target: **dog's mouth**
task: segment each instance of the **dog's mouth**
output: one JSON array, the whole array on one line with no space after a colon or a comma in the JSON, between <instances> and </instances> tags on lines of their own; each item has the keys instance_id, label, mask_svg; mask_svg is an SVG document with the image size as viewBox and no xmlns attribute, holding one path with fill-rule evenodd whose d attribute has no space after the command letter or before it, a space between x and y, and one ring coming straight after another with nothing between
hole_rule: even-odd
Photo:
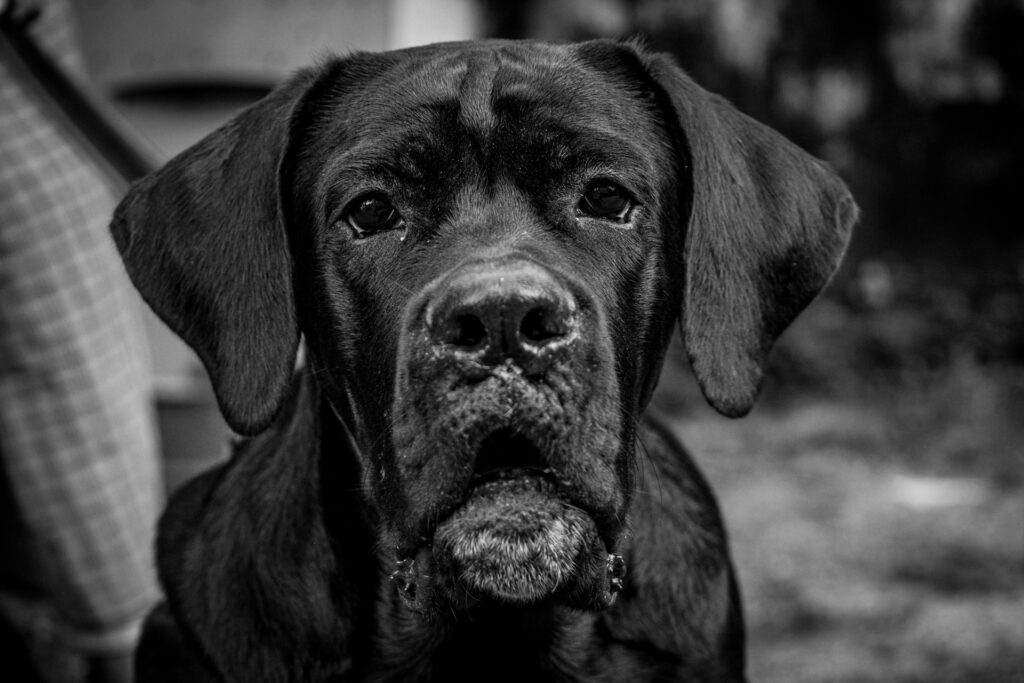
<instances>
[{"instance_id":1,"label":"dog's mouth","mask_svg":"<svg viewBox=\"0 0 1024 683\"><path fill-rule=\"evenodd\" d=\"M553 472L547 463L540 449L529 439L512 429L499 429L483 439L475 458L475 465L470 485L470 491L494 481L499 481L527 477L553 479Z\"/></svg>"},{"instance_id":2,"label":"dog's mouth","mask_svg":"<svg viewBox=\"0 0 1024 683\"><path fill-rule=\"evenodd\" d=\"M581 607L604 607L613 600L615 586L607 577L608 552L591 515L573 502L560 485L556 471L550 467L539 445L511 429L499 429L482 440L464 499L434 529L432 544L416 553L415 568L407 561L409 575L397 577L407 587L421 583L424 576L429 576L432 589L444 595L450 604L464 608L476 603L527 604L553 600Z\"/></svg>"}]
</instances>

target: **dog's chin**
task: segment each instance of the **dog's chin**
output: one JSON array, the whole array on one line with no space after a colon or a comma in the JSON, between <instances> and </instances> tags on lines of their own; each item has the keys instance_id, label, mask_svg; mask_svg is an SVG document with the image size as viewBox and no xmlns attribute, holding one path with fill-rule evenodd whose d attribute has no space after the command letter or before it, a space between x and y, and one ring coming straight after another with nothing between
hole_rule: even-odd
<instances>
[{"instance_id":1,"label":"dog's chin","mask_svg":"<svg viewBox=\"0 0 1024 683\"><path fill-rule=\"evenodd\" d=\"M553 483L541 474L514 473L479 483L472 488L465 502L436 529L431 550L434 590L446 594L449 604L457 608L489 603L511 605L525 605L553 601L583 608L599 608L611 603L604 569L606 553L590 515L559 498Z\"/></svg>"},{"instance_id":2,"label":"dog's chin","mask_svg":"<svg viewBox=\"0 0 1024 683\"><path fill-rule=\"evenodd\" d=\"M438 567L471 594L511 603L531 603L553 595L569 583L579 570L585 558L587 546L594 535L593 523L585 513L561 501L554 493L546 480L539 476L523 475L481 483L473 488L467 500L435 533L434 550Z\"/></svg>"}]
</instances>

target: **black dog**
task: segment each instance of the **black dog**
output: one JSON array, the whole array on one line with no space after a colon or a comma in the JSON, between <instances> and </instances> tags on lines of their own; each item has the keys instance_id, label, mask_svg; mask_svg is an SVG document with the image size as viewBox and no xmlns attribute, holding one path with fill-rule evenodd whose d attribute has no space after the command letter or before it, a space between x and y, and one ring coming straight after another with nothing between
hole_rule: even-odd
<instances>
[{"instance_id":1,"label":"black dog","mask_svg":"<svg viewBox=\"0 0 1024 683\"><path fill-rule=\"evenodd\" d=\"M679 444L643 414L677 320L703 394L718 411L735 417L750 409L770 344L830 278L845 247L856 209L843 183L822 164L696 85L667 58L630 43L599 41L574 45L504 42L453 44L336 59L304 72L130 190L111 227L133 280L153 308L199 353L212 377L223 414L237 431L252 436L226 465L197 478L173 498L161 524L158 562L169 605L151 616L138 657L141 680L219 678L237 681L499 681L739 681L745 678L742 617L725 537L712 494ZM166 656L176 639L192 653L190 661ZM307 362L294 372L300 334L305 336Z\"/></svg>"}]
</instances>

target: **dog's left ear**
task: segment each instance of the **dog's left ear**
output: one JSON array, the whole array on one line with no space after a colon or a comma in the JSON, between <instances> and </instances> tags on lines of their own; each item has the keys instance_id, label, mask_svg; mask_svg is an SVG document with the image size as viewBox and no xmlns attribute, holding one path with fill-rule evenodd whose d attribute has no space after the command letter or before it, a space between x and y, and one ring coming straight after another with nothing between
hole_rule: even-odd
<instances>
[{"instance_id":1,"label":"dog's left ear","mask_svg":"<svg viewBox=\"0 0 1024 683\"><path fill-rule=\"evenodd\" d=\"M707 401L718 411L731 417L746 414L754 402L771 345L792 320L804 309L831 278L844 252L859 211L845 185L827 166L769 128L740 113L727 101L702 89L666 55L642 56L652 77L667 94L686 145L683 156L688 159L693 186L692 207L685 238L682 326L683 339L693 368Z\"/></svg>"},{"instance_id":2,"label":"dog's left ear","mask_svg":"<svg viewBox=\"0 0 1024 683\"><path fill-rule=\"evenodd\" d=\"M133 186L116 211L110 227L132 281L155 312L198 353L212 379L218 402L229 425L237 432L251 435L264 429L276 415L286 395L300 336L293 299L291 257L280 208L279 167L288 142L292 111L314 82L316 71L305 71Z\"/></svg>"}]
</instances>

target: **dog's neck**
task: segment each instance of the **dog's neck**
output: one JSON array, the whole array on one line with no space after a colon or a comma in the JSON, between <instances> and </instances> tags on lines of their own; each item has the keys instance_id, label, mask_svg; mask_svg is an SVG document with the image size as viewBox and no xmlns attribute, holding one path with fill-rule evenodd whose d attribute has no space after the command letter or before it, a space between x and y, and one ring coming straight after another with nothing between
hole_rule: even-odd
<instances>
[{"instance_id":1,"label":"dog's neck","mask_svg":"<svg viewBox=\"0 0 1024 683\"><path fill-rule=\"evenodd\" d=\"M378 632L372 660L366 663L372 672L368 680L423 681L475 680L508 680L512 681L573 680L569 673L585 671L597 653L592 652L592 634L597 620L590 614L552 605L529 607L482 607L425 618L410 611L391 597L386 595L378 611Z\"/></svg>"}]
</instances>

